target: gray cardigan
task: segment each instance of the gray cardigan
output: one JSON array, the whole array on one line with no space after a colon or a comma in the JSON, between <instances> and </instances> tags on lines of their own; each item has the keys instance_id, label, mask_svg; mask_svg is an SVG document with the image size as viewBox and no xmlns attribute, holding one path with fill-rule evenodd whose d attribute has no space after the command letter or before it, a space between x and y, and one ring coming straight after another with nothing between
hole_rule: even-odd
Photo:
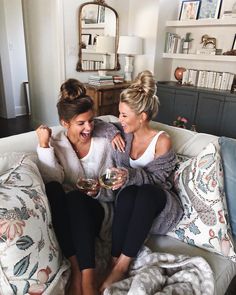
<instances>
[{"instance_id":1,"label":"gray cardigan","mask_svg":"<svg viewBox=\"0 0 236 295\"><path fill-rule=\"evenodd\" d=\"M124 139L126 140L125 152L114 151L114 155L115 161L117 166L123 167L127 169L129 175L125 186L134 185L151 184L155 184L161 186L165 192L167 197L166 205L162 212L155 219L152 226L150 233L153 234L165 234L172 229L178 223L181 218L183 214L183 209L180 201L177 195L173 189L173 184L171 180L171 176L176 166L177 160L176 156L173 150L171 150L167 153L157 158L152 161L146 166L142 168L135 169L130 167L129 162L129 157L133 138L133 134L125 134L119 124L115 124L120 130ZM119 192L117 196L119 198Z\"/></svg>"}]
</instances>

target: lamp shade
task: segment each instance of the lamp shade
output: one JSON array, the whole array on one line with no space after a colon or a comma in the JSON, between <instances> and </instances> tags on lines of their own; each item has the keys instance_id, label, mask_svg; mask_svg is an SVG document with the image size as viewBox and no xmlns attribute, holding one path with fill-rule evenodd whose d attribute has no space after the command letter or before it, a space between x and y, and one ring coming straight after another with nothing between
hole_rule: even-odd
<instances>
[{"instance_id":1,"label":"lamp shade","mask_svg":"<svg viewBox=\"0 0 236 295\"><path fill-rule=\"evenodd\" d=\"M143 45L142 38L135 36L120 36L119 40L118 51L119 54L134 55L138 55L143 53Z\"/></svg>"},{"instance_id":2,"label":"lamp shade","mask_svg":"<svg viewBox=\"0 0 236 295\"><path fill-rule=\"evenodd\" d=\"M104 53L105 54L109 53L110 54L115 53L115 37L111 36L97 36L96 45L96 52Z\"/></svg>"}]
</instances>

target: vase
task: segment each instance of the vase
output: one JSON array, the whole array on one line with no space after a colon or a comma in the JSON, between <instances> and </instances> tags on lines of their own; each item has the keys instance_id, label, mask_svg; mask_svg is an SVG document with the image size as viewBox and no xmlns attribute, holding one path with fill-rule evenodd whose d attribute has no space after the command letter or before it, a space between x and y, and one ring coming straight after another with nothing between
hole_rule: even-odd
<instances>
[{"instance_id":1,"label":"vase","mask_svg":"<svg viewBox=\"0 0 236 295\"><path fill-rule=\"evenodd\" d=\"M179 84L181 84L183 76L183 72L187 70L183 67L177 67L175 70L174 75Z\"/></svg>"}]
</instances>

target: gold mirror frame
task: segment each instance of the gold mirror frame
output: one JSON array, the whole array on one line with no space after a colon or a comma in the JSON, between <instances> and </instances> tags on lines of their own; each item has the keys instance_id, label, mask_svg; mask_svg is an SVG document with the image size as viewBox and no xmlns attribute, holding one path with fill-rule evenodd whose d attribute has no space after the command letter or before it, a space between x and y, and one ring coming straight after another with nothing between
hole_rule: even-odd
<instances>
[{"instance_id":1,"label":"gold mirror frame","mask_svg":"<svg viewBox=\"0 0 236 295\"><path fill-rule=\"evenodd\" d=\"M119 23L118 14L115 9L110 6L106 4L104 0L93 0L95 1L87 2L83 3L79 8L78 17L79 38L79 40L78 61L76 66L76 70L86 72L97 71L100 69L84 69L82 65L82 25L83 27L82 18L82 9L87 5L92 5L90 4L99 5L109 9L114 12L116 20L115 37L115 58L114 65L116 65L112 68L103 69L101 70L108 71L118 70L121 68L120 67L117 50L118 50L119 30Z\"/></svg>"}]
</instances>

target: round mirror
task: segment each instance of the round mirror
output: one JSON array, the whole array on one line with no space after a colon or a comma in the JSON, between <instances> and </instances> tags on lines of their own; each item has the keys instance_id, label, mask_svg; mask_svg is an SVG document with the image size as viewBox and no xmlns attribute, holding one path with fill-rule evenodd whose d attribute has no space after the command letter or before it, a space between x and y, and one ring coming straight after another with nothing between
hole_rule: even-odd
<instances>
[{"instance_id":1,"label":"round mirror","mask_svg":"<svg viewBox=\"0 0 236 295\"><path fill-rule=\"evenodd\" d=\"M116 11L101 0L98 0L94 2L88 2L81 5L79 9L79 47L78 60L76 70L79 71L90 71L113 70L117 70L120 68L118 60L117 50L118 46L118 15Z\"/></svg>"}]
</instances>

